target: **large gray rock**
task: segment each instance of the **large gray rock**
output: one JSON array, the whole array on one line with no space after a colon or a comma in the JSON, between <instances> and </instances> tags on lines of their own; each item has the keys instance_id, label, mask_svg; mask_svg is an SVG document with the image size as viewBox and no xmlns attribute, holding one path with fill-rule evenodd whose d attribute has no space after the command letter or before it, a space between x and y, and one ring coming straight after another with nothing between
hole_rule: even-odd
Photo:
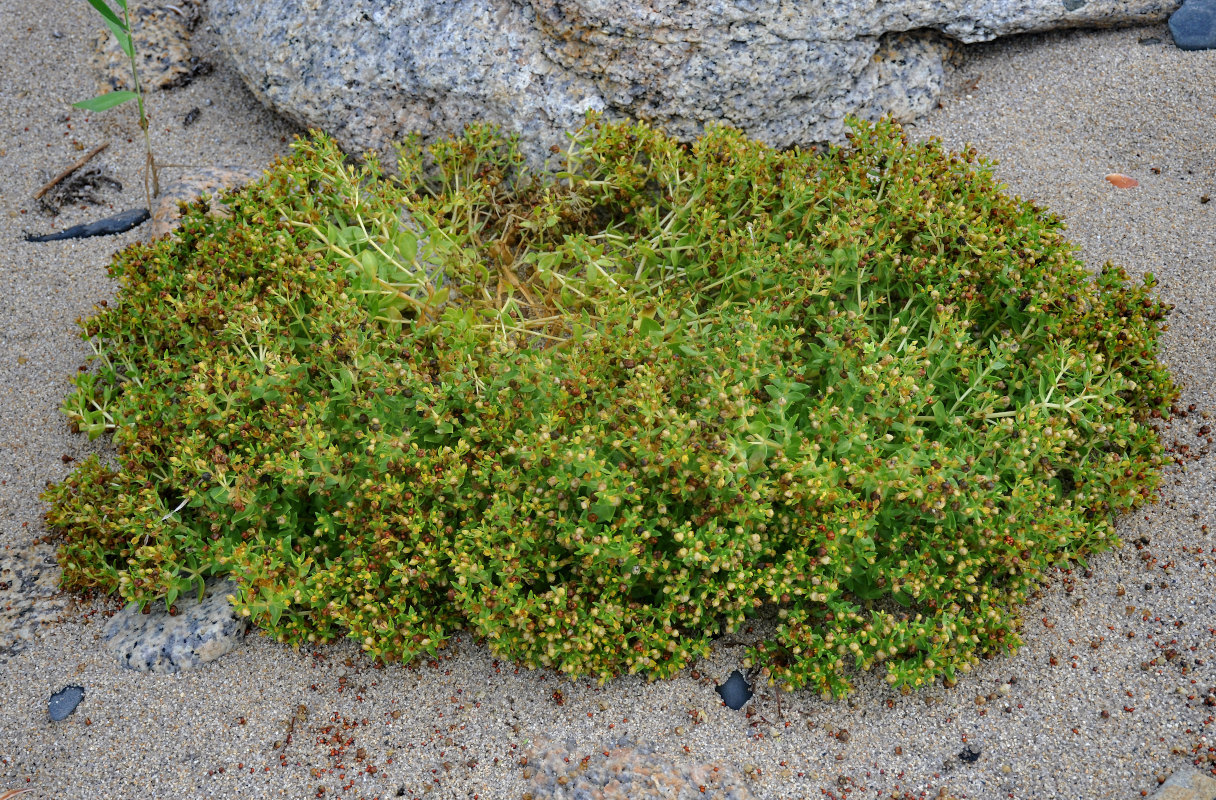
<instances>
[{"instance_id":1,"label":"large gray rock","mask_svg":"<svg viewBox=\"0 0 1216 800\"><path fill-rule=\"evenodd\" d=\"M331 132L347 150L380 149L414 130L429 138L457 132L469 121L488 120L518 132L534 161L563 140L562 132L580 123L587 109L644 120L681 137L694 138L708 122L725 122L778 147L841 140L846 113L874 118L888 112L907 121L929 110L941 89L946 41L977 42L1007 34L1075 26L1106 26L1164 20L1178 5L1177 0L653 0L645 3L610 0L208 0L209 15L238 71L260 100L302 124Z\"/></svg>"}]
</instances>

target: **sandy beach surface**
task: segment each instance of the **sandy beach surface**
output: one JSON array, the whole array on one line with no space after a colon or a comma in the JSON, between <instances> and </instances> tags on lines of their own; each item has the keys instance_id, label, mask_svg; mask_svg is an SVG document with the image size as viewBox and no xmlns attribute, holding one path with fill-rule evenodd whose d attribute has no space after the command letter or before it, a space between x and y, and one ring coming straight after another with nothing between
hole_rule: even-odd
<instances>
[{"instance_id":1,"label":"sandy beach surface","mask_svg":"<svg viewBox=\"0 0 1216 800\"><path fill-rule=\"evenodd\" d=\"M1216 458L1199 430L1216 411L1216 202L1201 201L1216 194L1216 52L1179 52L1165 26L1025 36L970 48L951 75L939 109L910 130L918 137L937 135L956 148L969 141L1000 162L998 174L1014 191L1063 215L1088 265L1114 261L1135 275L1152 270L1173 310L1163 356L1184 388L1179 406L1196 410L1163 426L1165 441L1190 448L1163 481L1161 502L1121 521L1124 548L1054 580L1025 612L1027 644L1016 656L989 661L949 689L939 686L905 698L870 676L847 701L829 703L803 693L778 697L768 687L738 713L723 706L712 688L737 667L743 648L725 645L674 681L620 679L603 686L515 668L462 636L441 661L375 669L351 642L299 653L252 634L238 650L195 672L164 676L122 670L98 640L103 622L118 605L55 594L54 544L36 544L46 534L38 492L67 475L73 460L107 447L70 432L58 406L90 352L74 322L116 291L104 270L110 255L140 234L31 245L22 232L47 232L143 205L141 140L132 107L85 115L69 105L97 92L87 57L99 22L85 2L0 0L0 364L0 618L10 620L0 628L0 791L29 787L37 800L164 798L521 798L534 790L522 761L544 739L559 743L572 761L600 753L625 737L676 763L716 763L735 771L754 798L827 797L1130 798L1153 794L1161 778L1200 760L1216 745L1216 709L1203 701L1216 682L1216 485ZM155 146L163 162L260 167L286 148L295 130L260 107L218 55L213 37L200 28L194 47L217 68L186 87L150 95ZM104 140L111 146L91 163L108 168L125 188L104 192L105 206L69 207L56 219L44 216L30 196L50 177ZM71 683L85 687L85 698L73 715L58 723L48 720L47 697ZM1103 176L1118 171L1140 181L1135 189L1115 189ZM287 745L285 723L307 707ZM958 757L968 745L981 753L971 764ZM184 128L183 117L196 107L198 122Z\"/></svg>"}]
</instances>

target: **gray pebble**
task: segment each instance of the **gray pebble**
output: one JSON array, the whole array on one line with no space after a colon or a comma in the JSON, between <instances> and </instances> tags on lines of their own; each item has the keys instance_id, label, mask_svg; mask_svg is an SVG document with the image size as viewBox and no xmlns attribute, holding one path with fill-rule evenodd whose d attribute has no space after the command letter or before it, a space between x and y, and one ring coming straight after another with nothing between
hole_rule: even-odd
<instances>
[{"instance_id":1,"label":"gray pebble","mask_svg":"<svg viewBox=\"0 0 1216 800\"><path fill-rule=\"evenodd\" d=\"M76 685L70 685L52 695L48 702L48 712L50 719L57 722L65 719L74 712L84 697L84 689Z\"/></svg>"}]
</instances>

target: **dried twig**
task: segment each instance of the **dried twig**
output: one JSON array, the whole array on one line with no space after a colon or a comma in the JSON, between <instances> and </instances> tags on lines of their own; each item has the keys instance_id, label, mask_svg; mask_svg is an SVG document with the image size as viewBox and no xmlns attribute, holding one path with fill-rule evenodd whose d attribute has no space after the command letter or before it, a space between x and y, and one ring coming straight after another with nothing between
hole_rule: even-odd
<instances>
[{"instance_id":1,"label":"dried twig","mask_svg":"<svg viewBox=\"0 0 1216 800\"><path fill-rule=\"evenodd\" d=\"M41 199L47 192L84 165L95 156L108 147L109 143L108 141L99 145L92 150L71 166L57 175L41 188L33 195L33 200Z\"/></svg>"}]
</instances>

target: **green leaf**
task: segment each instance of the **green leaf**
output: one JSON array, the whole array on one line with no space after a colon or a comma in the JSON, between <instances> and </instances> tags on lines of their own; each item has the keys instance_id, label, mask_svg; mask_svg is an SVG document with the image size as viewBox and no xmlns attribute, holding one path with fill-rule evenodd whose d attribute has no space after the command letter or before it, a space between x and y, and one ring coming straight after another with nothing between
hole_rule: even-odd
<instances>
[{"instance_id":1,"label":"green leaf","mask_svg":"<svg viewBox=\"0 0 1216 800\"><path fill-rule=\"evenodd\" d=\"M441 305L447 301L450 295L450 287L444 287L433 294L428 301L428 305L433 306L437 306Z\"/></svg>"},{"instance_id":2,"label":"green leaf","mask_svg":"<svg viewBox=\"0 0 1216 800\"><path fill-rule=\"evenodd\" d=\"M942 401L937 401L932 407L933 414L935 423L940 426L944 426L946 423L946 411Z\"/></svg>"},{"instance_id":3,"label":"green leaf","mask_svg":"<svg viewBox=\"0 0 1216 800\"><path fill-rule=\"evenodd\" d=\"M118 42L120 48L129 59L134 58L134 49L132 40L129 34L125 31L111 27L111 30Z\"/></svg>"},{"instance_id":4,"label":"green leaf","mask_svg":"<svg viewBox=\"0 0 1216 800\"><path fill-rule=\"evenodd\" d=\"M124 90L105 94L73 104L74 107L96 112L104 111L136 98L138 96L133 92Z\"/></svg>"},{"instance_id":5,"label":"green leaf","mask_svg":"<svg viewBox=\"0 0 1216 800\"><path fill-rule=\"evenodd\" d=\"M381 259L375 251L371 250L365 250L359 256L363 269L364 276L368 279L369 282L373 282L380 274Z\"/></svg>"},{"instance_id":6,"label":"green leaf","mask_svg":"<svg viewBox=\"0 0 1216 800\"><path fill-rule=\"evenodd\" d=\"M109 6L104 0L88 0L89 4L98 12L112 29L116 27L122 31L126 31L125 23ZM118 0L120 7L125 11L127 7L126 0Z\"/></svg>"},{"instance_id":7,"label":"green leaf","mask_svg":"<svg viewBox=\"0 0 1216 800\"><path fill-rule=\"evenodd\" d=\"M597 515L599 523L604 524L610 523L616 515L617 507L606 501L601 501L592 506L591 511Z\"/></svg>"},{"instance_id":8,"label":"green leaf","mask_svg":"<svg viewBox=\"0 0 1216 800\"><path fill-rule=\"evenodd\" d=\"M405 263L413 263L417 255L418 245L418 240L414 233L407 229L399 231L394 241L396 248L401 254Z\"/></svg>"}]
</instances>

